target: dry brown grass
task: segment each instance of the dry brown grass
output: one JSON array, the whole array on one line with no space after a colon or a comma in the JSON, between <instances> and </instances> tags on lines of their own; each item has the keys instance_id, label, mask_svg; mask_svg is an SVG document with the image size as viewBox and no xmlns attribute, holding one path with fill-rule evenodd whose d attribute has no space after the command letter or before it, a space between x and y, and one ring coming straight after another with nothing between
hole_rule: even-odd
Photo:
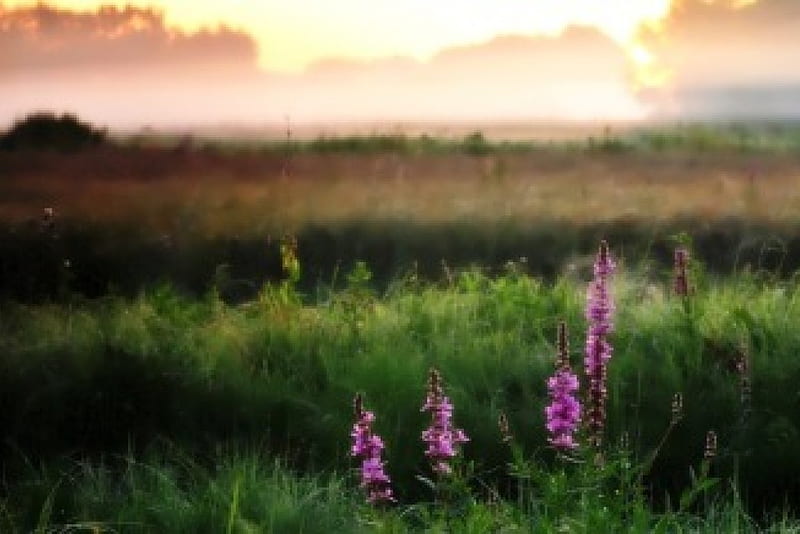
<instances>
[{"instance_id":1,"label":"dry brown grass","mask_svg":"<svg viewBox=\"0 0 800 534\"><path fill-rule=\"evenodd\" d=\"M160 232L189 227L210 235L292 230L306 224L355 219L409 219L434 222L457 220L508 219L526 222L541 219L565 219L582 224L628 217L662 220L683 216L716 219L734 216L769 222L796 222L800 213L800 157L786 154L757 155L728 152L603 153L557 148L479 156L460 154L328 154L298 153L288 157L278 152L137 149L116 147L73 155L47 154L0 154L0 219L17 221L39 216L43 207L52 206L64 217L105 222L132 221Z\"/></svg>"}]
</instances>

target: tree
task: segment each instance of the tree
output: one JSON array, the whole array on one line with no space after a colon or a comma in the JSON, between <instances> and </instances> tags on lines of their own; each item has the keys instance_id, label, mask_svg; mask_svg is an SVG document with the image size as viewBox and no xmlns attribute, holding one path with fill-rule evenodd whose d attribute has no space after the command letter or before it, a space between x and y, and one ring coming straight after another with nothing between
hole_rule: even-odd
<instances>
[{"instance_id":1,"label":"tree","mask_svg":"<svg viewBox=\"0 0 800 534\"><path fill-rule=\"evenodd\" d=\"M11 129L0 137L0 149L7 150L32 149L36 150L51 149L69 152L105 144L107 134L105 130L95 128L90 124L82 122L75 116L71 114L62 114L59 118L55 113L41 112L28 115L25 119L15 122Z\"/></svg>"}]
</instances>

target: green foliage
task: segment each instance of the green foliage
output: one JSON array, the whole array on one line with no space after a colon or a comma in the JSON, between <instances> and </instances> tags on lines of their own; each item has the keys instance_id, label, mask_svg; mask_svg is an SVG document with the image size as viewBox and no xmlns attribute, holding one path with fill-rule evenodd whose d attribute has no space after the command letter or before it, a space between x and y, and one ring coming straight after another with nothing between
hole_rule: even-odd
<instances>
[{"instance_id":1,"label":"green foliage","mask_svg":"<svg viewBox=\"0 0 800 534\"><path fill-rule=\"evenodd\" d=\"M198 150L208 153L230 154L259 152L286 155L301 153L312 154L459 154L482 155L494 153L534 153L545 149L566 153L650 154L671 152L769 154L793 153L800 149L800 128L795 121L750 121L746 122L712 122L668 123L637 127L616 126L614 130L607 126L600 133L581 138L587 128L578 125L571 133L569 128L562 131L568 135L563 139L548 139L550 132L534 127L527 131L522 124L518 125L520 136L529 136L518 140L495 140L486 136L482 130L476 130L459 138L449 135L439 136L426 133L413 135L401 131L394 133L324 134L312 139L286 137L280 140L206 138L193 149L186 137L174 133L153 131L145 134L136 134L122 141L125 145L133 147L159 147L167 149Z\"/></svg>"},{"instance_id":2,"label":"green foliage","mask_svg":"<svg viewBox=\"0 0 800 534\"><path fill-rule=\"evenodd\" d=\"M514 472L522 487L515 500L504 499L495 489L483 487L477 496L464 484L468 481L457 476L448 483L458 498L374 508L364 504L349 478L333 474L302 475L261 454L229 451L216 455L213 467L205 467L177 450L168 447L162 451L149 453L145 461L128 456L116 458L113 463L64 463L57 471L31 467L26 484L0 501L0 528L7 533L77 531L100 532L256 533L307 532L379 533L436 532L482 533L491 532L547 533L564 531L581 533L604 532L760 532L759 525L744 511L740 497L735 491L708 498L709 479L700 477L688 492L706 496L703 513L691 513L682 508L655 514L643 500L641 492L618 484L628 478L623 455L608 459L601 467L592 462L568 463L554 469L530 464ZM770 519L769 532L796 532L800 525L786 513Z\"/></svg>"},{"instance_id":3,"label":"green foliage","mask_svg":"<svg viewBox=\"0 0 800 534\"><path fill-rule=\"evenodd\" d=\"M412 144L412 140L403 135L374 135L366 137L321 137L309 142L305 146L301 145L298 148L320 153L333 152L371 153L372 152L407 152Z\"/></svg>"},{"instance_id":4,"label":"green foliage","mask_svg":"<svg viewBox=\"0 0 800 534\"><path fill-rule=\"evenodd\" d=\"M483 155L489 153L492 147L488 142L481 131L476 131L464 137L463 145L465 152L472 155Z\"/></svg>"},{"instance_id":5,"label":"green foliage","mask_svg":"<svg viewBox=\"0 0 800 534\"><path fill-rule=\"evenodd\" d=\"M39 504L41 508L35 532L122 532L233 533L290 532L322 533L362 531L357 518L359 507L351 491L338 476L300 476L281 463L259 455L230 453L219 457L219 463L212 468L201 466L183 454L173 451L155 455L146 463L129 456L117 459L110 465L104 463L64 465L60 476L50 472L31 472L31 483L20 487L4 501L8 514L0 520L0 528L5 533L27 532L27 517L34 517ZM38 499L50 488L44 503Z\"/></svg>"},{"instance_id":6,"label":"green foliage","mask_svg":"<svg viewBox=\"0 0 800 534\"><path fill-rule=\"evenodd\" d=\"M572 140L545 143L534 140L508 141L494 141L487 139L483 132L478 130L470 133L459 139L440 138L424 134L418 137L401 134L374 134L358 136L323 137L307 141L273 142L262 147L269 152L350 153L354 154L373 153L424 154L459 153L474 155L484 155L492 153L534 152L547 145L560 151L617 154L626 152L647 153L674 151L709 152L728 153L732 152L769 154L794 152L800 148L800 128L791 122L781 123L708 123L669 124L631 129L623 129L614 133L607 127L601 135L588 137L584 140Z\"/></svg>"},{"instance_id":7,"label":"green foliage","mask_svg":"<svg viewBox=\"0 0 800 534\"><path fill-rule=\"evenodd\" d=\"M132 297L167 280L180 291L200 298L215 286L223 300L231 304L254 298L266 282L284 281L300 295L315 295L321 281L336 285L338 271L351 269L356 258L367 263L372 274L369 285L380 293L394 283L411 267L419 281L438 281L477 264L494 273L501 272L508 259L526 256L525 269L550 280L581 265L586 250L601 234L611 242L625 243L626 258L632 266L646 260L659 269L671 267L675 233L692 226L692 269L702 268L693 282L738 272L759 278L787 278L800 268L800 224L770 225L739 219L702 223L697 219L652 224L644 220L630 219L583 225L568 221L542 220L533 225L514 220L504 221L463 220L437 223L391 219L307 225L295 233L298 248L291 248L292 255L282 255L280 242L265 247L266 233L214 239L196 230L184 230L173 237L181 246L155 238L148 230L126 226L105 226L77 221L58 221L58 238L52 238L35 226L12 225L0 237L0 297L32 302L57 299L71 292L94 298L112 292ZM779 243L785 254L772 253ZM442 269L442 259L447 258L448 270Z\"/></svg>"},{"instance_id":8,"label":"green foliage","mask_svg":"<svg viewBox=\"0 0 800 534\"><path fill-rule=\"evenodd\" d=\"M262 146L263 150L269 153L316 153L381 154L385 153L404 154L464 154L479 156L497 152L526 152L538 150L541 144L535 141L492 141L486 138L481 131L476 131L459 138L436 137L425 134L416 137L403 134L375 134L360 136L319 137L309 141L271 142Z\"/></svg>"},{"instance_id":9,"label":"green foliage","mask_svg":"<svg viewBox=\"0 0 800 534\"><path fill-rule=\"evenodd\" d=\"M687 150L698 153L702 152L776 153L791 153L800 148L800 129L791 122L781 123L751 122L747 123L693 123L642 129L627 135L631 148L646 152L657 152L681 150Z\"/></svg>"},{"instance_id":10,"label":"green foliage","mask_svg":"<svg viewBox=\"0 0 800 534\"><path fill-rule=\"evenodd\" d=\"M550 284L525 274L524 264L511 264L503 275L492 277L477 269L456 272L448 285L399 284L383 297L370 291L368 266L356 263L347 277L348 286L315 302L228 305L216 298L189 299L165 285L131 300L118 297L36 306L6 303L0 309L0 397L7 408L0 412L8 493L0 517L28 531L40 524L143 522L156 530L170 520L191 530L270 531L269 520L296 530L310 511L299 497L281 506L274 500L287 491L312 492L313 483L340 495L342 480L318 482L317 473L344 472L352 466L347 453L351 394L363 390L377 414L376 431L385 438L388 467L404 509L382 512L356 511L356 499L345 492L337 502L326 491L320 522L325 528L378 530L483 531L495 529L596 531L684 527L704 513L714 521L740 521L747 511L780 506L800 475L800 424L794 391L800 375L797 359L800 339L794 319L800 312L797 283L744 277L708 281L692 296L691 321L682 303L669 296L669 279L652 280L633 272L617 277L616 351L610 366L608 444L630 434L630 449L608 452L599 472L589 458L566 465L544 448L545 380L552 370L554 330L560 317L570 325L573 365L579 365L583 333L584 282L564 277ZM420 478L431 478L419 436L427 421L421 412L426 372L433 364L442 372L455 407L454 421L472 438L463 448L467 471L447 493L450 510L442 508ZM163 438L175 443L192 459L189 473L181 473L182 459L154 457L126 483L126 471L107 459L126 453L138 458ZM218 457L220 442L259 448L272 458L286 458L297 475L283 481L263 471L270 461ZM752 373L752 415L742 424L738 375L732 365L742 342L749 350ZM62 468L34 475L29 465L58 465L69 451L82 450L88 471L61 479ZM712 473L690 474L701 458L707 430L717 429L721 448ZM500 410L507 414L520 451L513 453L502 443L494 422ZM665 440L673 393L682 391L686 414ZM709 479L734 479L743 504L731 509L730 495L709 486ZM271 502L270 514L286 513L289 519L268 519L259 502Z\"/></svg>"},{"instance_id":11,"label":"green foliage","mask_svg":"<svg viewBox=\"0 0 800 534\"><path fill-rule=\"evenodd\" d=\"M297 239L293 236L286 236L280 245L281 263L289 285L295 285L300 279L300 263L297 254Z\"/></svg>"}]
</instances>

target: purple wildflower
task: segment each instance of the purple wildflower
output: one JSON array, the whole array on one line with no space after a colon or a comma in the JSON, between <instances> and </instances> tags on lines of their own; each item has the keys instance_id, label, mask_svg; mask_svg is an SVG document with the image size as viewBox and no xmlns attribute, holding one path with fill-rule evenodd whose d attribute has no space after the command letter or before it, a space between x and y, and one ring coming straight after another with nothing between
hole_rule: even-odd
<instances>
[{"instance_id":1,"label":"purple wildflower","mask_svg":"<svg viewBox=\"0 0 800 534\"><path fill-rule=\"evenodd\" d=\"M687 269L689 258L689 254L687 249L683 247L678 247L674 253L674 291L677 296L685 297L689 295L690 289L689 289Z\"/></svg>"},{"instance_id":2,"label":"purple wildflower","mask_svg":"<svg viewBox=\"0 0 800 534\"><path fill-rule=\"evenodd\" d=\"M351 455L361 460L361 487L367 491L367 499L368 503L389 502L395 502L390 484L390 479L384 470L384 463L380 457L385 446L380 436L373 434L371 427L375 417L373 413L363 409L363 403L361 395L357 394L354 400L354 410L356 418L351 435L353 439L351 450Z\"/></svg>"},{"instance_id":3,"label":"purple wildflower","mask_svg":"<svg viewBox=\"0 0 800 534\"><path fill-rule=\"evenodd\" d=\"M577 447L577 443L573 440L573 435L580 420L580 404L576 399L574 395L578 388L578 379L569 369L559 369L548 381L548 388L551 400L551 404L545 408L547 419L546 427L551 436L548 440L554 447L570 449Z\"/></svg>"},{"instance_id":4,"label":"purple wildflower","mask_svg":"<svg viewBox=\"0 0 800 534\"><path fill-rule=\"evenodd\" d=\"M422 440L426 442L427 446L425 453L431 461L433 470L441 474L447 474L451 472L451 467L448 462L452 458L456 456L460 444L470 441L462 429L453 428L451 420L453 411L453 406L448 397L444 395L439 372L435 369L430 370L426 400L421 411L429 411L431 415L431 425L422 432Z\"/></svg>"},{"instance_id":5,"label":"purple wildflower","mask_svg":"<svg viewBox=\"0 0 800 534\"><path fill-rule=\"evenodd\" d=\"M569 362L569 353L566 329L566 325L563 321L558 324L558 355L556 363L556 373L547 381L551 403L545 408L546 420L546 427L550 435L548 442L558 449L575 449L579 444L573 439L580 419L581 405L574 395L579 386L577 377L571 370Z\"/></svg>"},{"instance_id":6,"label":"purple wildflower","mask_svg":"<svg viewBox=\"0 0 800 534\"><path fill-rule=\"evenodd\" d=\"M585 371L589 381L588 421L591 444L599 448L602 440L602 433L605 421L605 411L607 366L612 354L612 348L606 337L613 331L612 315L615 308L608 284L608 280L615 270L615 264L609 252L607 243L602 240L594 266L594 278L588 287L586 317L589 323L585 349Z\"/></svg>"}]
</instances>

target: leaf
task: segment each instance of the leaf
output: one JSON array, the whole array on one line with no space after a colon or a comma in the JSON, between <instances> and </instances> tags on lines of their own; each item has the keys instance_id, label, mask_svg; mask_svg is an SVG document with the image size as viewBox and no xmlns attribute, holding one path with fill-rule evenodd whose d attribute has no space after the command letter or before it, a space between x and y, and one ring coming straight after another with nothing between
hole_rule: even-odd
<instances>
[{"instance_id":1,"label":"leaf","mask_svg":"<svg viewBox=\"0 0 800 534\"><path fill-rule=\"evenodd\" d=\"M679 509L684 510L693 504L697 497L714 486L719 482L719 479L713 478L702 478L694 485L683 492L680 498Z\"/></svg>"},{"instance_id":2,"label":"leaf","mask_svg":"<svg viewBox=\"0 0 800 534\"><path fill-rule=\"evenodd\" d=\"M239 500L241 481L241 476L236 478L232 492L232 497L229 512L226 531L227 534L232 534L234 525L238 516Z\"/></svg>"},{"instance_id":3,"label":"leaf","mask_svg":"<svg viewBox=\"0 0 800 534\"><path fill-rule=\"evenodd\" d=\"M43 534L46 532L46 528L50 521L50 516L51 516L56 493L62 481L58 481L54 486L49 493L42 506L35 531L36 534Z\"/></svg>"},{"instance_id":4,"label":"leaf","mask_svg":"<svg viewBox=\"0 0 800 534\"><path fill-rule=\"evenodd\" d=\"M436 490L436 483L432 480L429 478L425 477L421 475L416 475L415 478L419 481L432 490Z\"/></svg>"}]
</instances>

